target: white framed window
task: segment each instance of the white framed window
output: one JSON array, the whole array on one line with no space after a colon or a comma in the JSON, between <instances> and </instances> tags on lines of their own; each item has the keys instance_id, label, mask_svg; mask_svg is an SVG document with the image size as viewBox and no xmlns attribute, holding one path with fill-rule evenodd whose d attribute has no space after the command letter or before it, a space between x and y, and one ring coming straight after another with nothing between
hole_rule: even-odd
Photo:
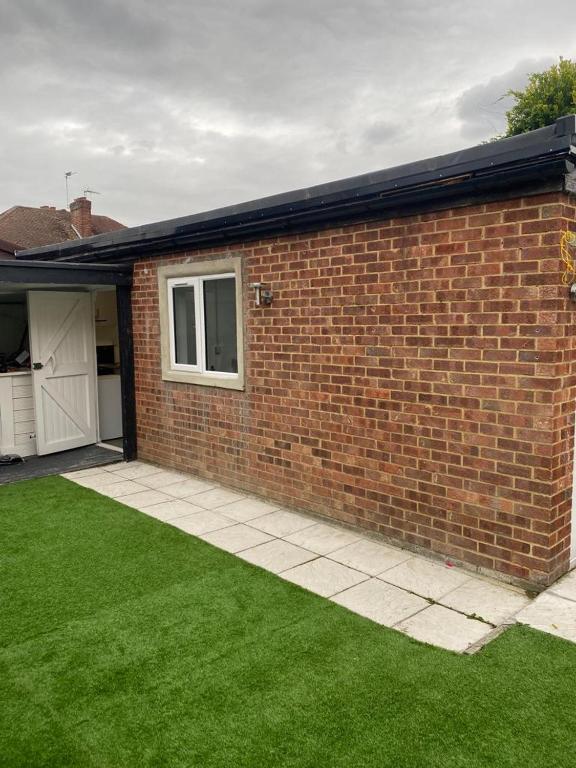
<instances>
[{"instance_id":1,"label":"white framed window","mask_svg":"<svg viewBox=\"0 0 576 768\"><path fill-rule=\"evenodd\" d=\"M227 258L219 260L175 265L159 268L158 273L160 296L160 309L163 379L239 389L243 388L242 313L242 297L240 259Z\"/></svg>"},{"instance_id":2,"label":"white framed window","mask_svg":"<svg viewBox=\"0 0 576 768\"><path fill-rule=\"evenodd\" d=\"M238 356L236 318L236 277L234 273L185 278L172 278L167 280L169 311L170 343L170 360L173 369L226 377L238 377Z\"/></svg>"}]
</instances>

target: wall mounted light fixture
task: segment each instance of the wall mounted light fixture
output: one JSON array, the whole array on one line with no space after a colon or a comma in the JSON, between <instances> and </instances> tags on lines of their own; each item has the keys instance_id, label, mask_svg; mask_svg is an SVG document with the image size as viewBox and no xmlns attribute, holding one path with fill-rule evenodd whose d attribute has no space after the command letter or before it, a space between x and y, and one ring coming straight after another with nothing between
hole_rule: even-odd
<instances>
[{"instance_id":1,"label":"wall mounted light fixture","mask_svg":"<svg viewBox=\"0 0 576 768\"><path fill-rule=\"evenodd\" d=\"M250 288L254 289L255 293L255 303L257 307L262 306L260 305L268 306L272 303L273 297L273 292L269 289L265 289L262 283L256 282L249 285Z\"/></svg>"}]
</instances>

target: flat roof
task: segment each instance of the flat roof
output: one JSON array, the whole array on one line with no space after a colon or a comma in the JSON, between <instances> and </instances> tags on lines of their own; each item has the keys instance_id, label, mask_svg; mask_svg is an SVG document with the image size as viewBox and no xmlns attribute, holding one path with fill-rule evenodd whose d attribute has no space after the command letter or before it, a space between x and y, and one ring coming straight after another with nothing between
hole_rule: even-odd
<instances>
[{"instance_id":1,"label":"flat roof","mask_svg":"<svg viewBox=\"0 0 576 768\"><path fill-rule=\"evenodd\" d=\"M557 119L553 125L513 137L483 144L460 151L391 168L191 215L111 232L97 236L17 252L17 259L71 261L75 262L134 261L145 256L186 247L206 247L278 234L310 230L383 213L390 215L408 215L420 206L434 207L479 202L481 196L502 197L521 187L524 194L563 189L565 173L573 171L576 160L576 114Z\"/></svg>"}]
</instances>

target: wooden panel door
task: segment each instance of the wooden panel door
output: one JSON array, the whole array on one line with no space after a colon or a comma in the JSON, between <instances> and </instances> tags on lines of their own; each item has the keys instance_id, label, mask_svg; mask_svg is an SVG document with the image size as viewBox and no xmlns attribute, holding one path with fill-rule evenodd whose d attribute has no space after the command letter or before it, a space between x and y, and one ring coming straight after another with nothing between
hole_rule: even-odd
<instances>
[{"instance_id":1,"label":"wooden panel door","mask_svg":"<svg viewBox=\"0 0 576 768\"><path fill-rule=\"evenodd\" d=\"M37 450L40 455L71 449L95 443L97 439L96 358L92 297L89 293L57 291L28 291L28 299L33 388L36 419Z\"/></svg>"}]
</instances>

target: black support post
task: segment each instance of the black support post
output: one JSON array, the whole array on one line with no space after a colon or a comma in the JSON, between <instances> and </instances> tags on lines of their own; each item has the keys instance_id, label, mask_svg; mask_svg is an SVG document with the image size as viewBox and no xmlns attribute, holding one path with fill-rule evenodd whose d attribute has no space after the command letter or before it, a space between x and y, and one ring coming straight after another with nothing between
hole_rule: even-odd
<instances>
[{"instance_id":1,"label":"black support post","mask_svg":"<svg viewBox=\"0 0 576 768\"><path fill-rule=\"evenodd\" d=\"M124 458L128 461L135 459L137 454L136 415L134 364L134 353L132 319L131 290L130 286L118 285L116 289L119 339L122 407L123 442Z\"/></svg>"}]
</instances>

